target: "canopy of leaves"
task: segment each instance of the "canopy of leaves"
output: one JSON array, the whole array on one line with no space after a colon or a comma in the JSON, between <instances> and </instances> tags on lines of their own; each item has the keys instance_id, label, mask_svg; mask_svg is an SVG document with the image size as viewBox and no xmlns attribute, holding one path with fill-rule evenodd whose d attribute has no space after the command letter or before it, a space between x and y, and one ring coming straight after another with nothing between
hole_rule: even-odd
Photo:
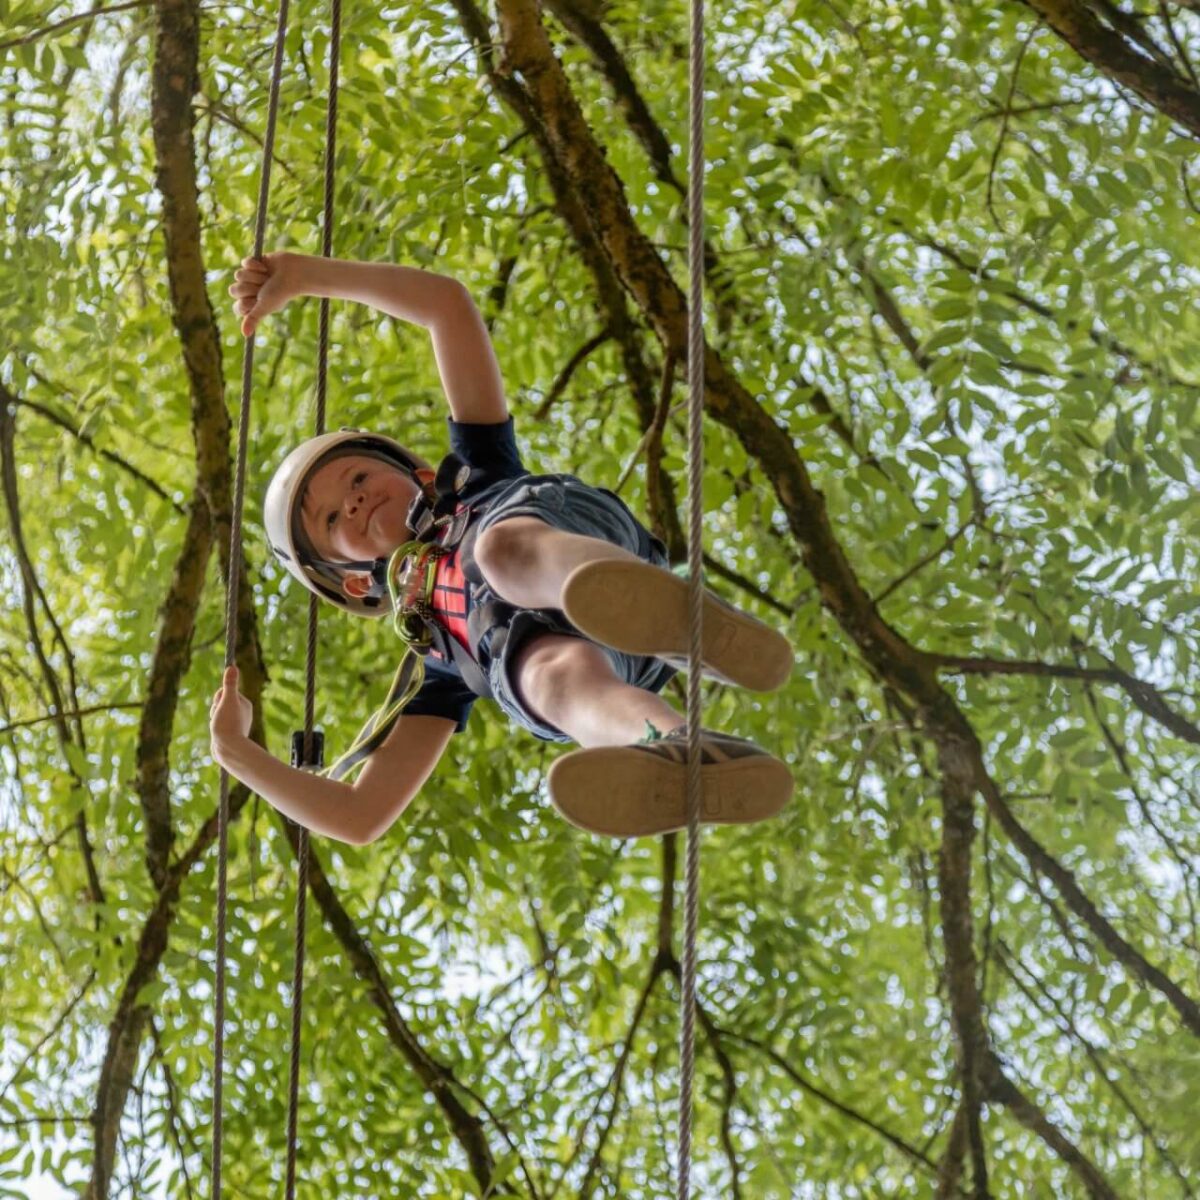
<instances>
[{"instance_id":1,"label":"canopy of leaves","mask_svg":"<svg viewBox=\"0 0 1200 1200\"><path fill-rule=\"evenodd\" d=\"M788 633L797 658L790 684L769 697L705 687L705 724L752 738L794 766L796 800L773 824L708 833L703 844L694 1187L704 1196L1192 1195L1200 1185L1198 795L1200 336L1194 135L1070 47L1029 7L929 0L900 5L750 0L710 12L706 137L709 342L765 420L712 420L706 429L705 548L710 586ZM224 290L251 245L275 17L265 6L141 0L90 9L42 0L0 0L0 442L6 514L0 546L0 929L0 1196L28 1196L39 1177L95 1196L206 1196L212 1132L216 770L208 754L207 709L224 654L221 560L230 433L203 403L191 350L205 323L219 335L223 402L235 411L243 345ZM595 840L565 825L545 800L545 771L556 754L481 701L419 798L385 838L367 847L314 843L325 895L310 909L299 1116L300 1196L667 1196L674 1187L681 844ZM545 140L556 118L535 76L505 63L527 8L349 3L343 17L334 254L420 266L463 279L490 323L527 465L615 488L649 525L677 531L685 494L685 422L668 419L660 459L681 510L666 512L647 486L645 400L631 363L660 375L663 322L600 231L589 252L555 172L586 200L592 181ZM545 0L540 20L639 231L680 286L685 280L687 10L678 0ZM224 1170L228 1195L275 1197L283 1181L295 859L271 807L250 799L230 823ZM312 429L318 313L310 301L269 320L259 336L245 514L247 575L266 678L260 713L267 747L281 757L302 718L305 596L265 551L260 497L283 453ZM328 421L384 430L435 462L446 449L446 412L426 334L363 308L333 308ZM266 245L319 253L329 16L308 4L291 13ZM199 19L193 146L200 260L163 236L180 187L161 162L152 74L175 27ZM328 614L321 623L318 723L343 748L388 687L396 651L387 627ZM1200 23L1194 6L1141 4L1109 18L1193 89ZM162 744L170 851L155 859L140 783ZM167 257L205 282L215 316L181 319ZM165 705L150 685L173 662L180 680ZM181 599L187 567L207 574L190 607ZM786 432L787 454L767 455L762 429Z\"/></svg>"}]
</instances>

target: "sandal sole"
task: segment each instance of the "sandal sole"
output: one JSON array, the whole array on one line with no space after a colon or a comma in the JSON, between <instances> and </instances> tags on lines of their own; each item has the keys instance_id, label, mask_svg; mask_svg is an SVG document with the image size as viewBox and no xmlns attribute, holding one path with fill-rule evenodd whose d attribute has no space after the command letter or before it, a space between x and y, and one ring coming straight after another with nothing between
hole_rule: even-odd
<instances>
[{"instance_id":1,"label":"sandal sole","mask_svg":"<svg viewBox=\"0 0 1200 1200\"><path fill-rule=\"evenodd\" d=\"M633 747L596 747L571 752L556 759L547 772L551 801L568 822L589 832L618 837L654 836L687 828L687 764L673 763ZM785 763L765 755L702 766L703 791L701 817L702 824L751 824L776 816L790 801L795 783Z\"/></svg>"},{"instance_id":2,"label":"sandal sole","mask_svg":"<svg viewBox=\"0 0 1200 1200\"><path fill-rule=\"evenodd\" d=\"M570 574L563 585L562 602L566 617L585 635L622 652L653 657L688 657L690 616L688 581L652 564L608 559L583 564ZM706 590L702 599L702 663L731 682L753 691L775 691L785 683L794 665L793 651L787 638L767 624L726 605Z\"/></svg>"}]
</instances>

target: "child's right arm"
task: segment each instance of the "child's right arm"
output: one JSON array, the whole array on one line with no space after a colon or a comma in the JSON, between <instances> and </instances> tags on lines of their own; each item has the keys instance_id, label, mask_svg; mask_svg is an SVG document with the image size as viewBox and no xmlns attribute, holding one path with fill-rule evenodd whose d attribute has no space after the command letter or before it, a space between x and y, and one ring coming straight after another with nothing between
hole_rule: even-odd
<instances>
[{"instance_id":1,"label":"child's right arm","mask_svg":"<svg viewBox=\"0 0 1200 1200\"><path fill-rule=\"evenodd\" d=\"M395 264L359 262L281 252L245 259L230 288L245 337L253 333L264 317L283 308L292 299L305 295L362 302L388 315L422 326L430 332L440 378L454 421L471 424L505 423L509 416L500 369L486 325L466 287L452 277Z\"/></svg>"},{"instance_id":2,"label":"child's right arm","mask_svg":"<svg viewBox=\"0 0 1200 1200\"><path fill-rule=\"evenodd\" d=\"M452 277L403 265L334 259L285 251L265 254L259 259L245 258L229 291L235 298L243 334L249 337L264 317L283 308L292 299L305 295L364 303L388 315L429 328L470 297L463 285Z\"/></svg>"},{"instance_id":3,"label":"child's right arm","mask_svg":"<svg viewBox=\"0 0 1200 1200\"><path fill-rule=\"evenodd\" d=\"M456 725L453 719L434 716L401 714L387 738L366 761L353 784L333 780L284 764L244 734L248 721L239 722L235 714L239 702L249 707L236 689L236 675L230 675L215 699L211 724L213 757L221 766L288 817L313 832L355 845L365 845L383 835L419 792L443 754Z\"/></svg>"}]
</instances>

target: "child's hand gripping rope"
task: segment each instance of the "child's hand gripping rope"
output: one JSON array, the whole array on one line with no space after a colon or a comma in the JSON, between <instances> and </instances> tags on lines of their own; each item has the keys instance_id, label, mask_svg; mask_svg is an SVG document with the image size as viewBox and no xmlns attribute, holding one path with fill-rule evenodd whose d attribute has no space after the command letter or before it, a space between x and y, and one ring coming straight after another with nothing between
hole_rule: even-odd
<instances>
[{"instance_id":1,"label":"child's hand gripping rope","mask_svg":"<svg viewBox=\"0 0 1200 1200\"><path fill-rule=\"evenodd\" d=\"M264 254L261 258L245 258L235 276L235 282L228 289L230 295L235 298L235 311L241 318L241 332L248 338L265 316L278 311L299 294L288 263L288 255L281 253Z\"/></svg>"},{"instance_id":2,"label":"child's hand gripping rope","mask_svg":"<svg viewBox=\"0 0 1200 1200\"><path fill-rule=\"evenodd\" d=\"M215 761L224 766L223 754L238 742L248 737L252 723L253 709L251 702L241 694L238 688L238 669L231 665L225 672L222 685L215 693L210 708L210 734L212 755Z\"/></svg>"}]
</instances>

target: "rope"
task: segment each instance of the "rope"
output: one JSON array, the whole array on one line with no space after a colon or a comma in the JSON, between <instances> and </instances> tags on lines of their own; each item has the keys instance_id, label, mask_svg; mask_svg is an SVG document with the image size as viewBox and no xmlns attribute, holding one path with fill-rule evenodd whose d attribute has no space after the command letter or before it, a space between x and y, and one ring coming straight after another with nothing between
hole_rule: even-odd
<instances>
[{"instance_id":1,"label":"rope","mask_svg":"<svg viewBox=\"0 0 1200 1200\"><path fill-rule=\"evenodd\" d=\"M289 1097L287 1128L286 1200L295 1200L298 1109L309 858L309 832L304 826L297 826L297 880L291 1033ZM329 77L325 139L322 257L331 258L334 212L334 182L341 24L341 0L332 0L328 71ZM314 732L315 689L317 664L318 597L310 591L308 602L303 752L303 763L307 768L318 764ZM330 303L327 297L320 301L314 437L322 435L326 427L326 410Z\"/></svg>"},{"instance_id":2,"label":"rope","mask_svg":"<svg viewBox=\"0 0 1200 1200\"><path fill-rule=\"evenodd\" d=\"M688 1200L690 1188L695 1031L696 943L699 909L700 812L702 799L701 742L702 610L702 506L704 369L703 304L703 203L704 157L703 129L704 15L703 0L690 0L689 115L690 148L688 201L689 215L689 279L687 364L689 392L688 512L689 646L687 689L687 727L688 731L686 877L684 940L681 987L681 1075L679 1109L678 1200Z\"/></svg>"},{"instance_id":3,"label":"rope","mask_svg":"<svg viewBox=\"0 0 1200 1200\"><path fill-rule=\"evenodd\" d=\"M228 825L230 784L228 773L222 768L218 817L217 939L214 1033L214 1101L211 1197L218 1200L221 1193L221 1163L225 994ZM255 337L252 332L245 343L228 571L224 666L226 670L235 663L238 631L237 619L242 548L242 520ZM261 257L264 246L266 217L289 0L280 0L269 97L267 128L263 143L254 240L254 256Z\"/></svg>"}]
</instances>

